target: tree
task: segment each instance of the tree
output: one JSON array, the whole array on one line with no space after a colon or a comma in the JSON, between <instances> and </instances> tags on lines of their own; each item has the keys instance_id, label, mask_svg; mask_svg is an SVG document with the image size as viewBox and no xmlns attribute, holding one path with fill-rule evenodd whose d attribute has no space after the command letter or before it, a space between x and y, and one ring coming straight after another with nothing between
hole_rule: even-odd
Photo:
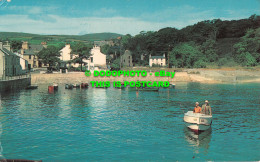
<instances>
[{"instance_id":1,"label":"tree","mask_svg":"<svg viewBox=\"0 0 260 162\"><path fill-rule=\"evenodd\" d=\"M72 45L72 51L70 52L74 53L72 54L77 56L73 59L73 62L78 63L81 65L81 72L82 70L82 65L84 62L85 64L84 59L88 59L89 58L91 54L90 53L91 46L89 45L87 45L81 42L77 42L76 44Z\"/></svg>"},{"instance_id":2,"label":"tree","mask_svg":"<svg viewBox=\"0 0 260 162\"><path fill-rule=\"evenodd\" d=\"M115 59L112 64L111 67L113 69L119 69L120 67L120 58L116 59Z\"/></svg>"},{"instance_id":3,"label":"tree","mask_svg":"<svg viewBox=\"0 0 260 162\"><path fill-rule=\"evenodd\" d=\"M175 66L181 68L187 67L190 68L194 66L194 65L198 66L203 64L204 67L204 59L203 55L199 49L199 47L194 44L196 43L192 42L184 42L186 43L181 43L174 47L172 51L170 53L170 63ZM197 61L201 61L197 63L196 63Z\"/></svg>"},{"instance_id":4,"label":"tree","mask_svg":"<svg viewBox=\"0 0 260 162\"><path fill-rule=\"evenodd\" d=\"M260 33L260 28L254 30L253 29L249 29L245 35L246 36L241 37L241 41L234 45L235 53L235 60L243 65L250 66L255 66L255 65L260 63L260 36L259 31Z\"/></svg>"},{"instance_id":5,"label":"tree","mask_svg":"<svg viewBox=\"0 0 260 162\"><path fill-rule=\"evenodd\" d=\"M101 47L101 52L107 55L109 55L111 50L110 46L107 44L102 46Z\"/></svg>"},{"instance_id":6,"label":"tree","mask_svg":"<svg viewBox=\"0 0 260 162\"><path fill-rule=\"evenodd\" d=\"M213 62L217 60L218 57L216 49L216 44L215 40L209 39L210 40L206 40L200 47L201 52L203 53L206 59L205 61L209 62Z\"/></svg>"},{"instance_id":7,"label":"tree","mask_svg":"<svg viewBox=\"0 0 260 162\"><path fill-rule=\"evenodd\" d=\"M123 36L121 40L121 42L122 48L126 50L127 48L128 50L128 46L130 39L133 37L129 34L128 34L124 36Z\"/></svg>"},{"instance_id":8,"label":"tree","mask_svg":"<svg viewBox=\"0 0 260 162\"><path fill-rule=\"evenodd\" d=\"M59 62L61 60L58 58L60 55L59 48L58 48L55 46L51 45L46 48L43 48L37 55L40 60L41 58L41 60L44 64L48 64L49 66L49 68L52 72L52 67L56 65L55 64Z\"/></svg>"},{"instance_id":9,"label":"tree","mask_svg":"<svg viewBox=\"0 0 260 162\"><path fill-rule=\"evenodd\" d=\"M22 42L20 41L14 40L12 41L11 42L11 47L13 50L13 52L16 52L22 48Z\"/></svg>"}]
</instances>

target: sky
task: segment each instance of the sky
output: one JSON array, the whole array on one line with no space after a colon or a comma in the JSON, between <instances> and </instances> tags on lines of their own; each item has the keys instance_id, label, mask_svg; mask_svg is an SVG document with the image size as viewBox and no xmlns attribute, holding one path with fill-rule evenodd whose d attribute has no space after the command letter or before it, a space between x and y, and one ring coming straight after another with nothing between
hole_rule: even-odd
<instances>
[{"instance_id":1,"label":"sky","mask_svg":"<svg viewBox=\"0 0 260 162\"><path fill-rule=\"evenodd\" d=\"M143 31L157 31L162 28L169 27L173 27L180 29L188 25L194 24L200 21L213 19L232 20L247 18L253 14L260 15L260 0L0 0L0 31L11 32L19 32L41 34L50 34L81 35L91 33L111 32L114 33L135 35Z\"/></svg>"}]
</instances>

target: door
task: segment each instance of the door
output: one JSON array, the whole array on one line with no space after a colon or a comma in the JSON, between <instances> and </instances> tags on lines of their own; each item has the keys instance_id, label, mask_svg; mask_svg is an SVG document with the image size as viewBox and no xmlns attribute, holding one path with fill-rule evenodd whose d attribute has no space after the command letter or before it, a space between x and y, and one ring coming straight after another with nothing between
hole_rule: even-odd
<instances>
[{"instance_id":1,"label":"door","mask_svg":"<svg viewBox=\"0 0 260 162\"><path fill-rule=\"evenodd\" d=\"M31 68L31 64L28 64L28 69L30 72Z\"/></svg>"}]
</instances>

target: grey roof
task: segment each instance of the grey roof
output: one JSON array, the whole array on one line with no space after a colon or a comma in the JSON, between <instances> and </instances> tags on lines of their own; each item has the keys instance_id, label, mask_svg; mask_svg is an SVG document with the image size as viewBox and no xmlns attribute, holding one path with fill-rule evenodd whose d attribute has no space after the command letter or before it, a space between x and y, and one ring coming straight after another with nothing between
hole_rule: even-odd
<instances>
[{"instance_id":1,"label":"grey roof","mask_svg":"<svg viewBox=\"0 0 260 162\"><path fill-rule=\"evenodd\" d=\"M29 50L33 50L33 51L37 52L41 51L44 47L43 45L29 45Z\"/></svg>"},{"instance_id":2,"label":"grey roof","mask_svg":"<svg viewBox=\"0 0 260 162\"><path fill-rule=\"evenodd\" d=\"M166 58L164 56L151 56L152 59L157 59Z\"/></svg>"},{"instance_id":3,"label":"grey roof","mask_svg":"<svg viewBox=\"0 0 260 162\"><path fill-rule=\"evenodd\" d=\"M132 51L126 50L125 51L123 55L132 55L131 52Z\"/></svg>"},{"instance_id":4,"label":"grey roof","mask_svg":"<svg viewBox=\"0 0 260 162\"><path fill-rule=\"evenodd\" d=\"M24 50L24 55L35 55L43 49L45 47L42 45L29 45L29 49ZM19 50L18 53L21 53L21 50Z\"/></svg>"},{"instance_id":5,"label":"grey roof","mask_svg":"<svg viewBox=\"0 0 260 162\"><path fill-rule=\"evenodd\" d=\"M10 51L4 48L2 49L0 49L2 52L8 55L9 55L18 56L16 55Z\"/></svg>"},{"instance_id":6,"label":"grey roof","mask_svg":"<svg viewBox=\"0 0 260 162\"><path fill-rule=\"evenodd\" d=\"M26 50L24 50L24 55L36 55L35 51L30 49Z\"/></svg>"}]
</instances>

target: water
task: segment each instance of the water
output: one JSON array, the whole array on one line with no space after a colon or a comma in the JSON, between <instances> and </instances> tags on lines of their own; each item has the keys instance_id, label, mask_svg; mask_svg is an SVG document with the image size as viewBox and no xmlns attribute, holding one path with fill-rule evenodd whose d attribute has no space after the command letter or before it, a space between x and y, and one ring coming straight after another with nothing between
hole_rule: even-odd
<instances>
[{"instance_id":1,"label":"water","mask_svg":"<svg viewBox=\"0 0 260 162\"><path fill-rule=\"evenodd\" d=\"M47 85L42 85L36 90L24 90L13 93L6 93L1 95L0 120L1 145L0 152L0 157L11 159L29 159L51 161L133 161L214 160L260 160L260 127L259 123L260 107L260 84L218 84L180 83L172 91L164 90L157 92L143 92L128 91L111 88L105 89L97 89L91 88L83 90L77 89L65 90L64 85L59 87L58 93L51 94L47 93ZM183 112L193 109L194 103L198 100L201 104L205 99L209 100L213 110L213 127L199 135L194 134L185 127L183 121Z\"/></svg>"}]
</instances>

